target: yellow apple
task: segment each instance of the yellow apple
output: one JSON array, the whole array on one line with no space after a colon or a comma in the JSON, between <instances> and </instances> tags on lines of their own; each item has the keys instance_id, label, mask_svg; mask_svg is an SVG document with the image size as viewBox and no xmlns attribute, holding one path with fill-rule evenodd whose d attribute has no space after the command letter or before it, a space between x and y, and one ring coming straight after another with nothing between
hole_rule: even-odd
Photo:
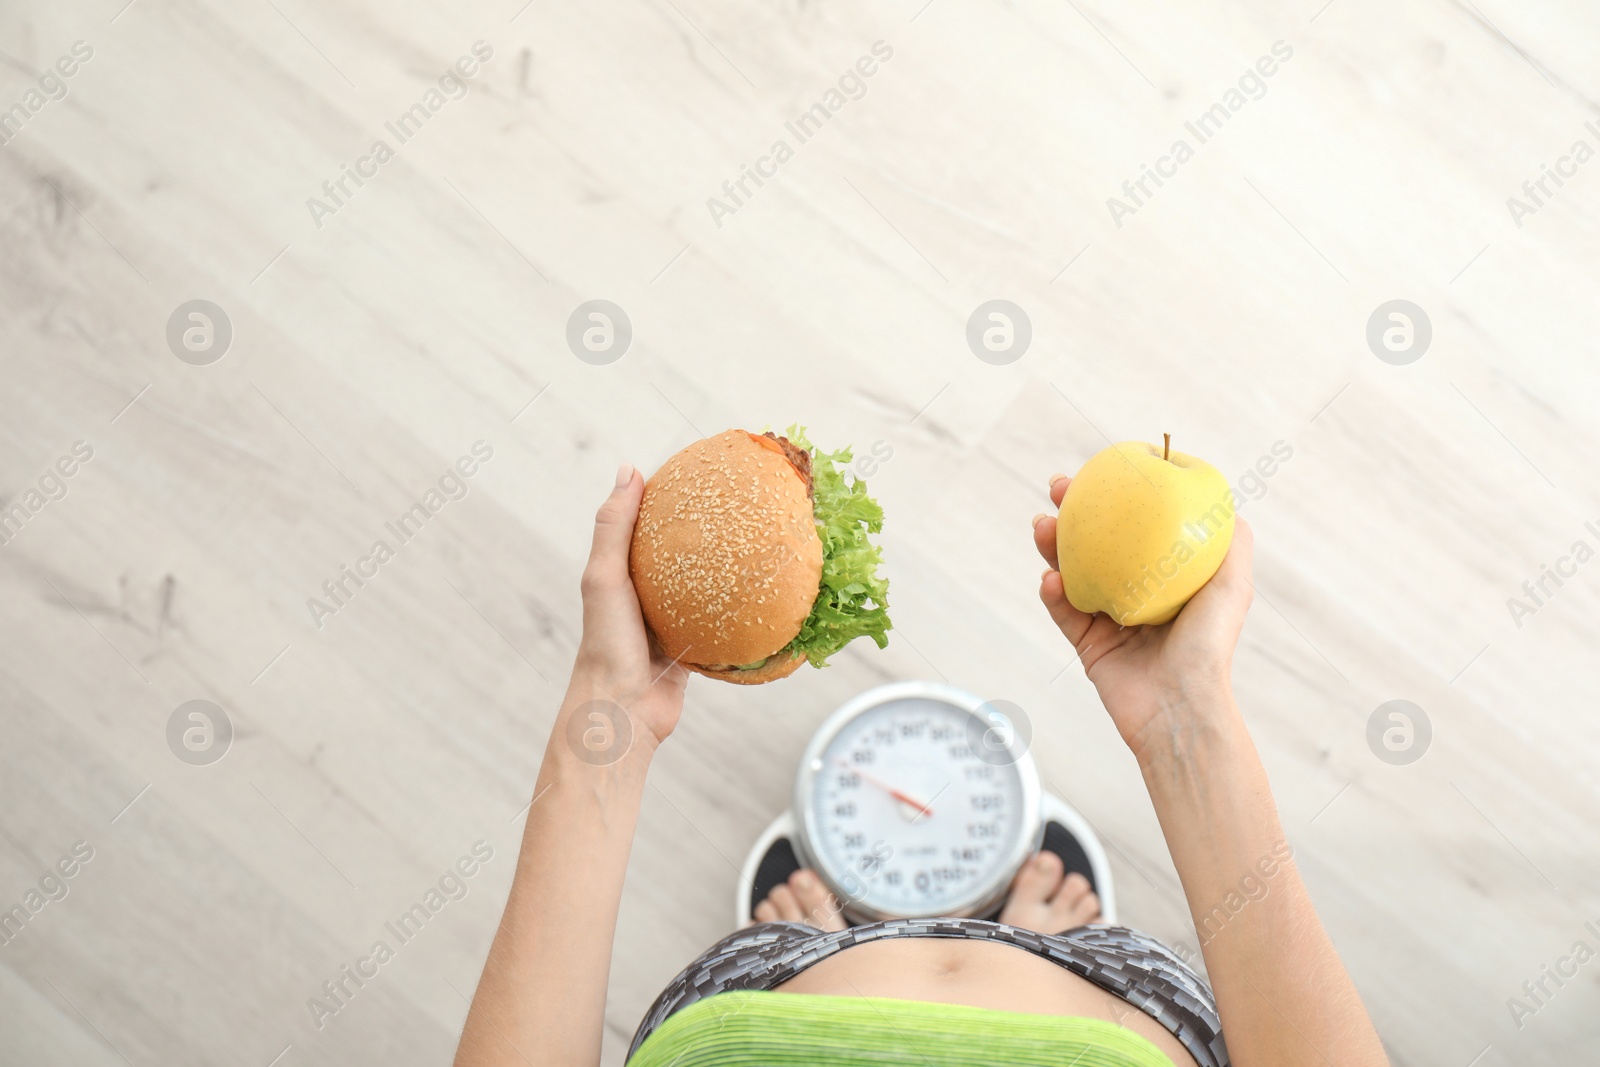
<instances>
[{"instance_id":1,"label":"yellow apple","mask_svg":"<svg viewBox=\"0 0 1600 1067\"><path fill-rule=\"evenodd\" d=\"M1141 442L1121 442L1093 456L1071 481L1060 507L1057 535L1060 571L1067 598L1079 611L1104 612L1124 626L1169 622L1221 566L1234 533L1234 497L1228 482L1216 468L1195 457L1170 450L1170 436L1165 447Z\"/></svg>"}]
</instances>

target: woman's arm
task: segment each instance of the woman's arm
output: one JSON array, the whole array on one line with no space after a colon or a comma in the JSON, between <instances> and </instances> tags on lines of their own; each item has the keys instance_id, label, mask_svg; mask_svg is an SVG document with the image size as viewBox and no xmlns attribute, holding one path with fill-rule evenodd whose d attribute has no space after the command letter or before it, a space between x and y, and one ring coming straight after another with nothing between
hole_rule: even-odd
<instances>
[{"instance_id":1,"label":"woman's arm","mask_svg":"<svg viewBox=\"0 0 1600 1067\"><path fill-rule=\"evenodd\" d=\"M1186 896L1216 996L1232 1061L1238 1067L1302 1064L1384 1065L1389 1062L1355 987L1320 922L1284 836L1267 776L1230 692L1221 688L1187 695L1185 707L1170 709L1161 729L1152 732L1139 756L1141 768Z\"/></svg>"},{"instance_id":2,"label":"woman's arm","mask_svg":"<svg viewBox=\"0 0 1600 1067\"><path fill-rule=\"evenodd\" d=\"M455 1061L456 1067L591 1067L599 1063L610 958L624 877L648 767L657 745L674 729L682 706L687 672L652 650L628 573L628 554L644 481L631 467L623 467L614 490L597 515L593 547L583 578L583 635L572 678L547 745L527 817L523 843L506 908L473 999Z\"/></svg>"},{"instance_id":3,"label":"woman's arm","mask_svg":"<svg viewBox=\"0 0 1600 1067\"><path fill-rule=\"evenodd\" d=\"M1035 543L1052 567L1042 577L1040 598L1074 646L1121 734L1137 757L1188 901L1219 1008L1231 1060L1238 1067L1283 1067L1336 1064L1340 1067L1379 1067L1389 1062L1358 994L1316 914L1283 833L1268 779L1231 693L1231 659L1253 594L1250 571L1253 537L1249 525L1239 520L1225 564L1169 624L1123 628L1104 614L1086 615L1067 602L1056 563L1056 519L1041 514L1034 522ZM1059 505L1069 480L1059 475L1051 484L1052 501Z\"/></svg>"}]
</instances>

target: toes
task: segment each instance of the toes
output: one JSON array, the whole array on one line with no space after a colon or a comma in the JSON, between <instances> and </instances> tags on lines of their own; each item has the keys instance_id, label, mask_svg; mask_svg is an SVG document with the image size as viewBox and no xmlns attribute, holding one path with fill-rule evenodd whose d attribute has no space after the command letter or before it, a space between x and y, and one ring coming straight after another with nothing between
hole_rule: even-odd
<instances>
[{"instance_id":1,"label":"toes","mask_svg":"<svg viewBox=\"0 0 1600 1067\"><path fill-rule=\"evenodd\" d=\"M797 897L787 884L779 884L772 889L767 900L776 910L781 921L794 922L804 922L804 914Z\"/></svg>"},{"instance_id":2,"label":"toes","mask_svg":"<svg viewBox=\"0 0 1600 1067\"><path fill-rule=\"evenodd\" d=\"M1020 904L1041 904L1049 900L1060 885L1062 870L1061 860L1054 853L1040 852L1031 857L1018 872L1012 886L1011 899Z\"/></svg>"},{"instance_id":3,"label":"toes","mask_svg":"<svg viewBox=\"0 0 1600 1067\"><path fill-rule=\"evenodd\" d=\"M1054 853L1041 851L1030 858L1019 871L1013 882L1010 896L1000 918L1001 922L1045 933L1058 933L1096 921L1101 917L1100 902L1089 881L1082 873L1073 872L1064 876L1061 858Z\"/></svg>"},{"instance_id":4,"label":"toes","mask_svg":"<svg viewBox=\"0 0 1600 1067\"><path fill-rule=\"evenodd\" d=\"M1090 894L1092 889L1091 884L1082 873L1074 871L1064 879L1052 899L1052 903L1058 903L1075 908L1085 895Z\"/></svg>"},{"instance_id":5,"label":"toes","mask_svg":"<svg viewBox=\"0 0 1600 1067\"><path fill-rule=\"evenodd\" d=\"M766 899L757 904L753 912L754 920L762 923L779 921L802 923L827 931L838 931L846 929L839 904L814 872L808 869L800 869L792 874L787 882L774 886Z\"/></svg>"},{"instance_id":6,"label":"toes","mask_svg":"<svg viewBox=\"0 0 1600 1067\"><path fill-rule=\"evenodd\" d=\"M799 906L805 914L805 921L818 928L827 931L843 930L845 926L842 920L840 907L835 899L814 872L808 869L800 869L793 873L789 880L789 887L796 896Z\"/></svg>"},{"instance_id":7,"label":"toes","mask_svg":"<svg viewBox=\"0 0 1600 1067\"><path fill-rule=\"evenodd\" d=\"M1080 873L1074 872L1064 880L1061 888L1051 903L1052 918L1060 932L1095 921L1100 917L1100 904L1098 896L1091 890L1089 881Z\"/></svg>"},{"instance_id":8,"label":"toes","mask_svg":"<svg viewBox=\"0 0 1600 1067\"><path fill-rule=\"evenodd\" d=\"M1097 895L1091 891L1083 896L1074 907L1070 923L1074 926L1083 925L1097 921L1101 918L1101 912L1099 899Z\"/></svg>"}]
</instances>

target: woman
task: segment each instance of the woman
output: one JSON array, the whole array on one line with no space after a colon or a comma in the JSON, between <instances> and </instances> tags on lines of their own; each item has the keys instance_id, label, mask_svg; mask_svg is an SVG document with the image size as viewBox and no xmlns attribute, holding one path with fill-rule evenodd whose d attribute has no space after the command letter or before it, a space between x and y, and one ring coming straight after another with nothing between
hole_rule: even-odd
<instances>
[{"instance_id":1,"label":"woman","mask_svg":"<svg viewBox=\"0 0 1600 1067\"><path fill-rule=\"evenodd\" d=\"M1053 620L1072 643L1122 737L1137 758L1190 906L1215 994L1167 949L1129 930L1093 925L1099 905L1082 876L1063 877L1059 859L1040 853L1020 870L1001 920L907 920L845 930L837 906L810 871L799 871L757 908L757 924L726 939L680 975L647 1016L629 1061L636 1067L810 1063L928 1064L967 1063L1272 1067L1388 1064L1375 1030L1307 895L1284 839L1266 776L1231 693L1231 659L1251 598L1251 529L1240 521L1224 566L1169 625L1129 628L1077 611L1065 598L1056 559L1055 519L1041 514L1033 522L1034 543L1048 563L1039 593ZM645 482L626 465L596 519L591 556L583 576L583 634L572 677L539 773L514 882L464 1028L456 1067L598 1065L611 949L624 875L650 759L679 719L688 674L652 650L628 572L628 550ZM593 700L625 707L633 737L625 755L603 767L584 761L566 738L574 716ZM1058 506L1070 480L1056 476L1049 495Z\"/></svg>"}]
</instances>

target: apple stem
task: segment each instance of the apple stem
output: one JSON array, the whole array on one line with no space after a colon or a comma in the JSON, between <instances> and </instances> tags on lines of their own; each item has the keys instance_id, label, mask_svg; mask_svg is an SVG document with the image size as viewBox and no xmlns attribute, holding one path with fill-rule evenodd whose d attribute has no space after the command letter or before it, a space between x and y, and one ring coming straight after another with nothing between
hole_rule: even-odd
<instances>
[{"instance_id":1,"label":"apple stem","mask_svg":"<svg viewBox=\"0 0 1600 1067\"><path fill-rule=\"evenodd\" d=\"M1164 440L1163 461L1170 461L1170 449L1171 433L1163 433Z\"/></svg>"}]
</instances>

